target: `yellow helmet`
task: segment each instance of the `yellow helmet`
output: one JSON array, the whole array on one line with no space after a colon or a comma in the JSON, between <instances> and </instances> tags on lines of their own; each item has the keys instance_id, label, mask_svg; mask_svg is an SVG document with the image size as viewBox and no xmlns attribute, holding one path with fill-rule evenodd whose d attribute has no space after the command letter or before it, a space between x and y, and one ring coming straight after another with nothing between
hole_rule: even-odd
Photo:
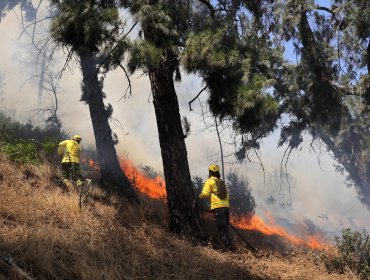
<instances>
[{"instance_id":1,"label":"yellow helmet","mask_svg":"<svg viewBox=\"0 0 370 280\"><path fill-rule=\"evenodd\" d=\"M82 137L79 135L74 135L73 138L73 140L77 141L81 141Z\"/></svg>"},{"instance_id":2,"label":"yellow helmet","mask_svg":"<svg viewBox=\"0 0 370 280\"><path fill-rule=\"evenodd\" d=\"M219 172L220 170L220 169L218 165L214 164L210 165L208 169L210 170L208 171Z\"/></svg>"}]
</instances>

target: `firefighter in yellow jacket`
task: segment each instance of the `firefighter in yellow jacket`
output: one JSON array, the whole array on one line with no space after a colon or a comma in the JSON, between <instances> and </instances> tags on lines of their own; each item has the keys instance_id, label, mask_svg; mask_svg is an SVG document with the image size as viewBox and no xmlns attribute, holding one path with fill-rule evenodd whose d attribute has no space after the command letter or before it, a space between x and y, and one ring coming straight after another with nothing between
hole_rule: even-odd
<instances>
[{"instance_id":1,"label":"firefighter in yellow jacket","mask_svg":"<svg viewBox=\"0 0 370 280\"><path fill-rule=\"evenodd\" d=\"M76 183L77 187L81 185L83 181L82 173L80 165L80 158L81 150L80 143L82 139L80 135L74 135L71 140L65 140L59 143L58 150L58 154L63 157L61 162L63 170L63 178L64 182L71 180Z\"/></svg>"},{"instance_id":2,"label":"firefighter in yellow jacket","mask_svg":"<svg viewBox=\"0 0 370 280\"><path fill-rule=\"evenodd\" d=\"M227 193L225 198L223 199L218 196L218 192L217 185L220 178L220 170L218 165L212 164L209 168L209 178L207 179L199 196L199 199L204 199L209 198L211 207L215 220L216 225L218 229L221 239L224 243L227 249L233 250L233 239L230 233L229 228L229 194ZM228 190L225 188L226 192Z\"/></svg>"}]
</instances>

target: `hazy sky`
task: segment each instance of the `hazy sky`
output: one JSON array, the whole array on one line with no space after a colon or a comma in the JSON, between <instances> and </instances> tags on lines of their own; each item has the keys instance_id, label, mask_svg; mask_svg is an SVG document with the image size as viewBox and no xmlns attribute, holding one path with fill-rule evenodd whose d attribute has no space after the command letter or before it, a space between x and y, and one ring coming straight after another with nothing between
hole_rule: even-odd
<instances>
[{"instance_id":1,"label":"hazy sky","mask_svg":"<svg viewBox=\"0 0 370 280\"><path fill-rule=\"evenodd\" d=\"M281 186L279 175L281 161L285 147L277 149L278 132L265 139L261 152L261 156L265 169L265 176L259 164L249 163L238 165L228 165L225 172L236 171L249 181L257 203L257 213L262 214L267 210L287 218L300 221L307 217L318 225L330 230L335 231L347 226L358 229L365 228L370 231L369 211L358 200L354 188L346 188L345 177L335 171L334 163L324 147L320 156L321 168L318 164L318 158L309 146L311 139L308 134L301 151L294 151L287 166L291 177L291 196L293 203L292 208L280 206L289 200L287 184ZM117 149L120 156L127 157L137 164L142 163L153 167L157 170L162 170L162 164L153 105L151 101L149 78L138 73L132 77L133 95L127 100L118 102L127 87L127 82L122 71L118 70L109 73L105 80L104 90L114 109L113 117L123 125L123 131L117 121L113 121L112 125L120 140ZM0 98L3 109L15 111L15 118L27 121L33 116L37 105L37 84L28 82L24 84L30 77L32 66L26 67L23 61L32 60L30 39L26 36L18 39L21 32L21 22L18 9L10 12L0 23L0 75L3 79L3 92ZM176 85L182 116L186 116L191 123L191 134L186 140L190 168L193 176L206 177L208 165L218 159L219 147L216 134L209 131L205 133L199 102L193 102L193 112L189 111L188 103L202 88L200 80L194 77L184 76L182 82ZM64 128L71 135L78 133L83 137L83 146L95 145L88 107L79 101L81 93L81 74L77 64L72 72L66 71L61 85L62 89L59 98L61 104L60 113ZM266 205L265 200L270 194L278 201L273 205ZM207 97L205 92L203 100Z\"/></svg>"}]
</instances>

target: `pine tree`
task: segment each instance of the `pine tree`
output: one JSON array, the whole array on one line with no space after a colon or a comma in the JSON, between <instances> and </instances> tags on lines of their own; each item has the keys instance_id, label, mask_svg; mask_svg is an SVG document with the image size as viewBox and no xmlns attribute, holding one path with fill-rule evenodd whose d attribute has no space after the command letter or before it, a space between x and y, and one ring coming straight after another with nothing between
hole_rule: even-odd
<instances>
[{"instance_id":1,"label":"pine tree","mask_svg":"<svg viewBox=\"0 0 370 280\"><path fill-rule=\"evenodd\" d=\"M290 65L281 81L281 87L286 91L280 91L277 96L286 113L292 116L289 124L283 127L280 144L288 143L291 148L297 147L302 141L302 132L309 131L313 138L321 140L333 154L338 163L348 172L350 180L355 183L360 198L363 203L370 207L370 141L368 130L370 126L369 111L369 97L370 85L369 80L370 58L370 5L369 1L353 0L346 1L332 1L331 5L324 7L318 5L313 1L285 1L281 7L284 38L292 41L300 58L296 66Z\"/></svg>"},{"instance_id":2,"label":"pine tree","mask_svg":"<svg viewBox=\"0 0 370 280\"><path fill-rule=\"evenodd\" d=\"M121 169L117 157L112 136L112 131L109 125L109 119L112 113L112 105L104 105L103 79L98 79L98 67L102 60L104 46L111 37L117 36L118 31L117 27L120 23L117 9L115 5L115 1L93 1L53 0L52 3L58 10L58 14L53 20L51 27L51 32L54 40L63 46L69 46L70 50L67 60L71 55L75 54L79 57L83 77L81 101L85 102L89 107L94 133L98 158L100 165L100 171L102 178L102 182L108 184L114 183L120 192L130 199L137 201L137 197L126 176Z\"/></svg>"},{"instance_id":3,"label":"pine tree","mask_svg":"<svg viewBox=\"0 0 370 280\"><path fill-rule=\"evenodd\" d=\"M250 38L240 36L240 29L244 29L249 22L246 17L246 8L254 9L253 5L246 7L242 5L243 1L196 1L184 0L180 1L158 0L149 1L133 0L131 1L120 1L124 8L128 8L135 21L140 23L140 38L133 43L129 49L128 65L131 72L141 69L148 74L151 84L162 156L168 200L170 229L175 232L199 232L199 219L190 206L195 196L191 186L191 180L184 137L174 82L181 79L180 66L182 65L189 73L200 74L209 89L210 96L209 103L214 113L222 117L228 114L233 116L236 124L238 119L249 122L238 127L242 133L247 132L246 127L253 129L253 140L248 145L258 146L257 139L265 135L274 128L278 114L278 106L271 96L261 92L261 88L266 87L272 83L271 74L262 58L254 57L253 51L261 54L268 49L264 46L263 51L258 51L263 40L253 41L254 46L248 43Z\"/></svg>"}]
</instances>

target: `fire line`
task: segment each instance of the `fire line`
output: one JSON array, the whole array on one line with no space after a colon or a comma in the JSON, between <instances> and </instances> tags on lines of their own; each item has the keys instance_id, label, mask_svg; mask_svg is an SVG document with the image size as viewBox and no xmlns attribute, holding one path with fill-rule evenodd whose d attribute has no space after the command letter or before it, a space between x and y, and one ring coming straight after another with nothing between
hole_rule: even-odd
<instances>
[{"instance_id":1,"label":"fire line","mask_svg":"<svg viewBox=\"0 0 370 280\"><path fill-rule=\"evenodd\" d=\"M251 218L243 217L239 219L232 217L231 219L233 224L240 229L247 230L255 230L265 235L276 235L285 239L296 245L302 245L317 250L323 250L329 246L327 243L320 240L320 236L316 235L309 235L305 238L301 238L288 233L287 231L276 223L271 215L267 212L270 222L274 225L269 225L259 216L255 215ZM150 178L142 171L137 168L130 160L120 159L120 166L134 186L137 190L151 198L165 201L167 196L166 195L165 183L164 179L157 175L156 177ZM92 160L86 160L91 168L98 169L100 165Z\"/></svg>"}]
</instances>

